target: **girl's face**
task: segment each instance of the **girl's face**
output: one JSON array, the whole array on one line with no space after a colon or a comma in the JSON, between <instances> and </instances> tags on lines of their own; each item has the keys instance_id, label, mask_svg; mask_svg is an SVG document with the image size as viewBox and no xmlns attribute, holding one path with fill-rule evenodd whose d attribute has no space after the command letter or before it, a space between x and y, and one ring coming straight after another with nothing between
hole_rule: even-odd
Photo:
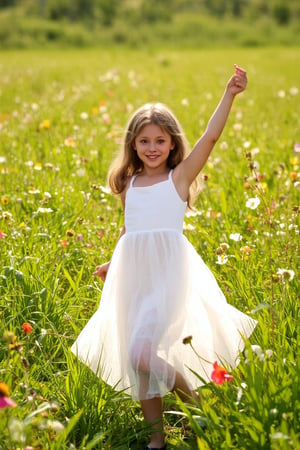
<instances>
[{"instance_id":1,"label":"girl's face","mask_svg":"<svg viewBox=\"0 0 300 450\"><path fill-rule=\"evenodd\" d=\"M143 128L137 136L135 140L135 149L137 152L138 157L142 160L144 167L151 169L155 169L165 167L167 167L167 161L170 151L174 149L174 143L173 143L170 135L163 129L159 126L154 124L149 124L143 127Z\"/></svg>"}]
</instances>

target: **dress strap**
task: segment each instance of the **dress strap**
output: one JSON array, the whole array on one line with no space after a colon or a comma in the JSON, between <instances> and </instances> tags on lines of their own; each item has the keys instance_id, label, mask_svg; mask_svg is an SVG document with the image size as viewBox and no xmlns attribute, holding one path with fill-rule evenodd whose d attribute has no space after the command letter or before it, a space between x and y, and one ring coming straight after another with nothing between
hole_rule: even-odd
<instances>
[{"instance_id":1,"label":"dress strap","mask_svg":"<svg viewBox=\"0 0 300 450\"><path fill-rule=\"evenodd\" d=\"M130 189L133 185L133 183L136 177L136 175L134 175L131 177L130 184Z\"/></svg>"},{"instance_id":2,"label":"dress strap","mask_svg":"<svg viewBox=\"0 0 300 450\"><path fill-rule=\"evenodd\" d=\"M168 179L172 179L172 176L173 170L172 168L169 172L168 177Z\"/></svg>"}]
</instances>

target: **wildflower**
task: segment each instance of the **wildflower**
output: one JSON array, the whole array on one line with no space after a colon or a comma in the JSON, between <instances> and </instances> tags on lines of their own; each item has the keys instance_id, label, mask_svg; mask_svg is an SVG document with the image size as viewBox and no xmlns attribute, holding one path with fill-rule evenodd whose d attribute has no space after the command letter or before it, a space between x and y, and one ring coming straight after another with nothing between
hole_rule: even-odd
<instances>
[{"instance_id":1,"label":"wildflower","mask_svg":"<svg viewBox=\"0 0 300 450\"><path fill-rule=\"evenodd\" d=\"M227 263L228 261L228 256L224 254L220 255L217 255L217 259L216 264L223 265Z\"/></svg>"},{"instance_id":2,"label":"wildflower","mask_svg":"<svg viewBox=\"0 0 300 450\"><path fill-rule=\"evenodd\" d=\"M110 123L111 120L110 117L108 113L104 113L102 116L102 118L103 122L107 124Z\"/></svg>"},{"instance_id":3,"label":"wildflower","mask_svg":"<svg viewBox=\"0 0 300 450\"><path fill-rule=\"evenodd\" d=\"M80 115L80 118L83 120L87 120L88 118L88 113L84 112L83 111Z\"/></svg>"},{"instance_id":4,"label":"wildflower","mask_svg":"<svg viewBox=\"0 0 300 450\"><path fill-rule=\"evenodd\" d=\"M299 157L297 156L292 157L290 158L290 162L292 166L298 166L300 162Z\"/></svg>"},{"instance_id":5,"label":"wildflower","mask_svg":"<svg viewBox=\"0 0 300 450\"><path fill-rule=\"evenodd\" d=\"M72 136L68 136L64 141L64 145L68 147L75 147L76 145L76 143L73 137Z\"/></svg>"},{"instance_id":6,"label":"wildflower","mask_svg":"<svg viewBox=\"0 0 300 450\"><path fill-rule=\"evenodd\" d=\"M49 129L51 125L51 124L50 120L46 119L47 120L43 120L39 125L39 129Z\"/></svg>"},{"instance_id":7,"label":"wildflower","mask_svg":"<svg viewBox=\"0 0 300 450\"><path fill-rule=\"evenodd\" d=\"M298 175L296 171L295 173L294 171L290 173L290 178L293 180L297 179Z\"/></svg>"},{"instance_id":8,"label":"wildflower","mask_svg":"<svg viewBox=\"0 0 300 450\"><path fill-rule=\"evenodd\" d=\"M0 230L0 239L4 239L6 236L6 234Z\"/></svg>"},{"instance_id":9,"label":"wildflower","mask_svg":"<svg viewBox=\"0 0 300 450\"><path fill-rule=\"evenodd\" d=\"M5 331L3 335L3 337L4 341L8 343L9 344L11 344L15 342L16 341L16 337L13 332L7 331Z\"/></svg>"},{"instance_id":10,"label":"wildflower","mask_svg":"<svg viewBox=\"0 0 300 450\"><path fill-rule=\"evenodd\" d=\"M297 153L300 153L300 143L295 143L294 147L294 151ZM1 159L0 157L0 161L1 163Z\"/></svg>"},{"instance_id":11,"label":"wildflower","mask_svg":"<svg viewBox=\"0 0 300 450\"><path fill-rule=\"evenodd\" d=\"M45 214L50 213L51 213L54 211L50 208L39 207L37 211L37 213Z\"/></svg>"},{"instance_id":12,"label":"wildflower","mask_svg":"<svg viewBox=\"0 0 300 450\"><path fill-rule=\"evenodd\" d=\"M184 338L183 339L182 341L184 345L186 345L191 344L192 340L192 335L190 335Z\"/></svg>"},{"instance_id":13,"label":"wildflower","mask_svg":"<svg viewBox=\"0 0 300 450\"><path fill-rule=\"evenodd\" d=\"M215 384L222 384L226 381L231 381L233 378L233 376L229 374L228 373L226 369L218 364L216 360L213 364L213 371L211 375L212 382L213 380Z\"/></svg>"},{"instance_id":14,"label":"wildflower","mask_svg":"<svg viewBox=\"0 0 300 450\"><path fill-rule=\"evenodd\" d=\"M251 247L250 247L246 245L246 246L241 247L240 250L243 254L250 254L252 251Z\"/></svg>"},{"instance_id":15,"label":"wildflower","mask_svg":"<svg viewBox=\"0 0 300 450\"><path fill-rule=\"evenodd\" d=\"M7 205L9 201L7 197L6 196L2 196L1 198L1 202L3 205Z\"/></svg>"},{"instance_id":16,"label":"wildflower","mask_svg":"<svg viewBox=\"0 0 300 450\"><path fill-rule=\"evenodd\" d=\"M300 181L296 181L294 184L294 187L298 190L300 190Z\"/></svg>"},{"instance_id":17,"label":"wildflower","mask_svg":"<svg viewBox=\"0 0 300 450\"><path fill-rule=\"evenodd\" d=\"M229 147L227 142L226 141L222 141L224 142L221 142L219 146L220 150L227 150L228 148Z\"/></svg>"},{"instance_id":18,"label":"wildflower","mask_svg":"<svg viewBox=\"0 0 300 450\"><path fill-rule=\"evenodd\" d=\"M288 281L292 281L294 277L295 273L293 270L283 269L279 268L277 271L276 275L281 279L287 279Z\"/></svg>"},{"instance_id":19,"label":"wildflower","mask_svg":"<svg viewBox=\"0 0 300 450\"><path fill-rule=\"evenodd\" d=\"M262 348L258 345L253 344L255 345L251 345L251 349L253 353L254 353L258 356L261 356L263 353ZM246 353L247 355L247 350Z\"/></svg>"},{"instance_id":20,"label":"wildflower","mask_svg":"<svg viewBox=\"0 0 300 450\"><path fill-rule=\"evenodd\" d=\"M299 90L296 86L292 86L289 90L290 95L298 95L299 91Z\"/></svg>"},{"instance_id":21,"label":"wildflower","mask_svg":"<svg viewBox=\"0 0 300 450\"><path fill-rule=\"evenodd\" d=\"M26 335L30 334L33 329L33 328L30 323L26 322L25 321L22 325L22 328Z\"/></svg>"},{"instance_id":22,"label":"wildflower","mask_svg":"<svg viewBox=\"0 0 300 450\"><path fill-rule=\"evenodd\" d=\"M242 235L241 237L240 233L231 233L229 237L230 237L230 239L237 242L242 240Z\"/></svg>"},{"instance_id":23,"label":"wildflower","mask_svg":"<svg viewBox=\"0 0 300 450\"><path fill-rule=\"evenodd\" d=\"M46 422L48 430L51 430L57 433L61 433L64 429L64 425L60 422L56 420L47 420L47 422Z\"/></svg>"},{"instance_id":24,"label":"wildflower","mask_svg":"<svg viewBox=\"0 0 300 450\"><path fill-rule=\"evenodd\" d=\"M61 238L60 243L63 247L68 247L69 245L69 243L67 239L62 239Z\"/></svg>"},{"instance_id":25,"label":"wildflower","mask_svg":"<svg viewBox=\"0 0 300 450\"><path fill-rule=\"evenodd\" d=\"M7 407L12 407L16 405L16 404L9 396L9 389L7 384L2 382L0 382L0 409Z\"/></svg>"},{"instance_id":26,"label":"wildflower","mask_svg":"<svg viewBox=\"0 0 300 450\"><path fill-rule=\"evenodd\" d=\"M254 210L255 209L257 208L260 203L260 199L257 197L253 197L255 198L249 198L246 203L246 207Z\"/></svg>"},{"instance_id":27,"label":"wildflower","mask_svg":"<svg viewBox=\"0 0 300 450\"><path fill-rule=\"evenodd\" d=\"M7 211L3 211L2 216L3 219L8 220L12 220L13 218L12 214L11 213Z\"/></svg>"},{"instance_id":28,"label":"wildflower","mask_svg":"<svg viewBox=\"0 0 300 450\"><path fill-rule=\"evenodd\" d=\"M33 168L35 169L33 170L40 171L42 170L42 164L38 162L35 163Z\"/></svg>"},{"instance_id":29,"label":"wildflower","mask_svg":"<svg viewBox=\"0 0 300 450\"><path fill-rule=\"evenodd\" d=\"M273 351L271 349L267 349L265 352L265 356L268 358L271 358L273 355Z\"/></svg>"},{"instance_id":30,"label":"wildflower","mask_svg":"<svg viewBox=\"0 0 300 450\"><path fill-rule=\"evenodd\" d=\"M70 229L66 231L67 236L72 237L76 236L75 235L75 231L71 229Z\"/></svg>"},{"instance_id":31,"label":"wildflower","mask_svg":"<svg viewBox=\"0 0 300 450\"><path fill-rule=\"evenodd\" d=\"M238 131L242 130L242 124L240 123L235 123L233 126L234 131Z\"/></svg>"}]
</instances>

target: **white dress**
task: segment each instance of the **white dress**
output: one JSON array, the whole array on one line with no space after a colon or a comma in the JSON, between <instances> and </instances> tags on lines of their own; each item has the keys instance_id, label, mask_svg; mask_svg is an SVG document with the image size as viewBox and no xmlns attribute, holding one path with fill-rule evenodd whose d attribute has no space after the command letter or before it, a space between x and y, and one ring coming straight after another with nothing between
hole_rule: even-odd
<instances>
[{"instance_id":1,"label":"white dress","mask_svg":"<svg viewBox=\"0 0 300 450\"><path fill-rule=\"evenodd\" d=\"M245 340L252 332L256 324L255 320L228 304L213 275L191 244L183 234L183 223L187 205L179 196L174 185L171 170L168 179L148 187L134 187L134 176L127 191L125 202L125 221L126 233L119 240L114 251L98 309L81 332L71 349L74 354L108 384L131 395L133 399L146 399L164 395L173 388L176 370L183 375L193 390L202 384L193 371L206 381L210 381L214 360L235 368L239 351L243 349ZM196 352L190 346L183 343L183 339L192 335L192 344Z\"/></svg>"}]
</instances>

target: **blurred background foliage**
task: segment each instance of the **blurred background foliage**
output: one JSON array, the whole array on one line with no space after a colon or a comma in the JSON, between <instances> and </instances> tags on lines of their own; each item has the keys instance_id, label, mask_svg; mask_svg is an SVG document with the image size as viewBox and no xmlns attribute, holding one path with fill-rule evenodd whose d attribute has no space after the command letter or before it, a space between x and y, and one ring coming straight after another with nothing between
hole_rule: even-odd
<instances>
[{"instance_id":1,"label":"blurred background foliage","mask_svg":"<svg viewBox=\"0 0 300 450\"><path fill-rule=\"evenodd\" d=\"M218 45L229 46L236 45L247 46L272 45L300 45L300 0L0 0L0 48L36 47L61 45L84 46L104 46L118 44L139 47L145 45L166 45L196 47L202 47Z\"/></svg>"}]
</instances>

